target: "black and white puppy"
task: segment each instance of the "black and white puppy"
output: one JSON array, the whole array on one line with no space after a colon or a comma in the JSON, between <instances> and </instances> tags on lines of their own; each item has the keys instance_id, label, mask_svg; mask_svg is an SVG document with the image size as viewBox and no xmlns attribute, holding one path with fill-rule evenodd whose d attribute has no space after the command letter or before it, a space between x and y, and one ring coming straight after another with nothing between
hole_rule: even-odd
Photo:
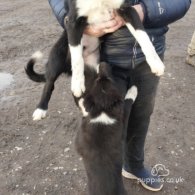
<instances>
[{"instance_id":1,"label":"black and white puppy","mask_svg":"<svg viewBox=\"0 0 195 195\"><path fill-rule=\"evenodd\" d=\"M47 63L45 65L45 73L40 74L35 71L34 67L38 60L40 60L44 55L39 51L35 52L30 59L25 67L25 71L27 75L32 81L37 82L41 82L45 83L40 102L38 104L36 109L33 114L33 120L40 120L46 117L48 106L49 101L51 97L54 87L55 82L60 74L64 73L67 75L71 75L71 62L69 49L68 42L67 32L65 30L61 36L51 49ZM85 82L85 86L90 84L95 78L95 74L97 77L97 67L91 66L90 67L90 63L96 61L98 63L96 56L99 54L99 48L95 48L97 44L94 44L94 40L92 37L89 39L82 39L85 41L85 45L87 49L84 49L83 54L86 64L84 70L84 75L88 77L88 82Z\"/></svg>"},{"instance_id":2,"label":"black and white puppy","mask_svg":"<svg viewBox=\"0 0 195 195\"><path fill-rule=\"evenodd\" d=\"M44 88L42 94L40 102L38 104L36 109L33 114L33 120L41 120L41 119L46 117L47 110L48 108L48 104L52 94L52 92L54 89L54 84L60 74L65 73L68 75L72 74L71 73L71 66L69 49L68 44L68 40L67 33L65 30L58 40L52 48L50 52L48 60L46 64L45 65L45 73L41 74L34 71L34 65L35 65L37 61L41 59L43 54L39 51L35 52L30 59L25 67L25 71L29 78L34 81L37 82L45 82Z\"/></svg>"},{"instance_id":3,"label":"black and white puppy","mask_svg":"<svg viewBox=\"0 0 195 195\"><path fill-rule=\"evenodd\" d=\"M46 65L46 70L45 74L39 74L34 71L35 62L43 55L39 52L36 52L29 61L25 69L26 72L30 79L36 82L46 82L41 99L36 109L33 114L33 120L39 120L45 117L48 108L48 104L53 90L55 81L62 72L70 73L72 68L72 77L71 87L74 97L80 97L85 90L84 64L93 67L95 70L99 61L99 40L94 37L83 35L83 31L87 24L92 24L109 20L112 10L117 10L120 15L124 18L127 27L137 40L141 47L148 63L150 65L152 72L159 76L164 73L164 65L157 54L148 36L145 32L142 24L136 11L132 8L130 4L124 4L123 0L118 0L114 1L108 0L70 0L69 5L70 9L69 14L65 21L67 31L65 30L60 38L51 50L48 61ZM71 67L70 63L72 63L72 67ZM70 57L70 52L71 54L71 60ZM83 47L85 48L83 52Z\"/></svg>"},{"instance_id":4,"label":"black and white puppy","mask_svg":"<svg viewBox=\"0 0 195 195\"><path fill-rule=\"evenodd\" d=\"M137 89L134 85L128 90L125 99L122 97L113 80L108 65L104 63L101 63L99 69L99 73L89 90L88 87L85 88L89 91L79 101L79 106L83 112L83 116L81 128L77 134L75 143L78 153L82 156L88 179L88 187L89 195L127 195L124 187L121 173L122 165L123 141L124 130L126 127L127 122L125 122L130 113L131 107L137 95ZM129 108L128 109L127 113L124 113L124 106ZM86 77L87 81L88 77Z\"/></svg>"},{"instance_id":5,"label":"black and white puppy","mask_svg":"<svg viewBox=\"0 0 195 195\"><path fill-rule=\"evenodd\" d=\"M125 20L127 27L136 39L140 45L152 72L159 76L164 73L164 65L155 50L147 34L144 30L144 28L135 9L129 4L126 4L124 0L71 0L69 2L69 13L66 20L66 27L67 31L70 50L71 58L72 76L71 89L74 96L80 97L85 90L84 65L83 52L83 48L82 39L84 30L88 24L96 24L104 21L108 21L111 17L111 13L116 10L120 16ZM93 37L95 43L99 46L99 42L97 38ZM95 67L97 64L94 64Z\"/></svg>"}]
</instances>

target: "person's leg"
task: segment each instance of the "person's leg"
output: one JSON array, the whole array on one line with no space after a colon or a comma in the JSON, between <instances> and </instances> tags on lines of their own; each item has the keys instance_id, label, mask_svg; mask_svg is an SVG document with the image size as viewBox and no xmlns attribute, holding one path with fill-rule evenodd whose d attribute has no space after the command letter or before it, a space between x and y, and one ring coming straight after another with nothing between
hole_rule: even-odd
<instances>
[{"instance_id":1,"label":"person's leg","mask_svg":"<svg viewBox=\"0 0 195 195\"><path fill-rule=\"evenodd\" d=\"M123 98L124 96L125 98L126 93L128 89L129 75L128 77L129 73L128 75L127 71L130 72L127 70L125 70L121 68L116 67L112 67L112 71L113 79L115 83L116 86L120 92Z\"/></svg>"},{"instance_id":2,"label":"person's leg","mask_svg":"<svg viewBox=\"0 0 195 195\"><path fill-rule=\"evenodd\" d=\"M132 168L135 167L141 168L143 166L144 156L144 148L145 138L147 133L150 120L150 117L153 111L154 107L155 98L158 84L159 82L159 77L155 76L150 70L148 65L145 63L140 64L132 73L131 79L133 84L138 87L138 95L136 100L134 103L129 120L129 123L127 131L127 135L126 139L127 147L126 156L129 163L131 164Z\"/></svg>"},{"instance_id":3,"label":"person's leg","mask_svg":"<svg viewBox=\"0 0 195 195\"><path fill-rule=\"evenodd\" d=\"M188 54L186 58L186 63L191 65L194 66L195 66L195 31L194 31L190 44L188 46L188 51L187 49Z\"/></svg>"},{"instance_id":4,"label":"person's leg","mask_svg":"<svg viewBox=\"0 0 195 195\"><path fill-rule=\"evenodd\" d=\"M154 107L156 93L159 81L159 77L155 76L151 71L149 67L146 62L144 62L136 67L132 72L130 76L131 80L130 84L137 86L138 90L138 95L133 105L131 113L129 118L129 122L127 130L124 161L123 176L130 178L135 178L146 179L151 177L150 172L144 168L144 151L145 139L147 134L150 121L150 117L153 111ZM147 184L143 181L143 186L153 191L157 191L161 189L162 185L158 182L153 184L149 182ZM128 173L132 173L135 177L131 177Z\"/></svg>"}]
</instances>

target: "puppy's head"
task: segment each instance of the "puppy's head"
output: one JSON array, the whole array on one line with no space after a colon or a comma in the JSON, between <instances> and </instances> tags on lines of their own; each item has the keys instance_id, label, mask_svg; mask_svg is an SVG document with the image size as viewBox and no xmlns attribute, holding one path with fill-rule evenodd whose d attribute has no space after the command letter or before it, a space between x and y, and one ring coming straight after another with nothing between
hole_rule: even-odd
<instances>
[{"instance_id":1,"label":"puppy's head","mask_svg":"<svg viewBox=\"0 0 195 195\"><path fill-rule=\"evenodd\" d=\"M99 73L95 81L94 82L92 87L88 94L86 95L84 103L85 107L88 112L93 112L106 111L110 110L122 102L122 98L117 88L116 87L112 77L112 71L110 66L104 62L102 62L99 67Z\"/></svg>"}]
</instances>

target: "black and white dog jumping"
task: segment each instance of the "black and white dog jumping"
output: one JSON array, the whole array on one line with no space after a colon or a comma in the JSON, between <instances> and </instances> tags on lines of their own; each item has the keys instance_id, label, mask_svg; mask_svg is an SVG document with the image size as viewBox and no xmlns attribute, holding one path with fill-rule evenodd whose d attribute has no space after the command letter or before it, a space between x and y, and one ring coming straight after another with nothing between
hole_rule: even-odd
<instances>
[{"instance_id":1,"label":"black and white dog jumping","mask_svg":"<svg viewBox=\"0 0 195 195\"><path fill-rule=\"evenodd\" d=\"M79 101L79 106L83 113L82 125L76 136L75 144L78 152L82 157L86 171L88 180L88 189L89 195L127 195L124 187L121 173L122 165L124 131L127 126L127 119L130 113L131 107L137 95L137 89L134 85L128 90L124 100L112 78L111 71L106 63L101 63L99 69L98 75L92 83L90 87L86 86L87 93ZM128 112L124 112L124 107L128 107ZM89 79L86 74L86 80Z\"/></svg>"},{"instance_id":2,"label":"black and white dog jumping","mask_svg":"<svg viewBox=\"0 0 195 195\"><path fill-rule=\"evenodd\" d=\"M65 20L66 29L52 49L50 53L49 59L46 65L46 73L41 75L36 73L33 68L34 64L41 55L39 52L34 54L28 63L25 69L27 74L31 80L38 82L46 82L41 99L41 100L33 114L33 120L39 120L45 117L48 108L48 104L53 90L55 81L62 72L69 73L72 71L71 89L74 96L79 97L85 92L86 86L85 88L84 64L93 67L95 70L99 62L99 39L91 36L83 35L83 31L88 24L93 24L109 20L113 11L117 11L120 16L125 20L127 27L140 45L152 72L159 76L164 73L164 65L155 50L147 34L144 30L144 28L135 9L129 4L124 3L124 0L69 0L69 13Z\"/></svg>"}]
</instances>

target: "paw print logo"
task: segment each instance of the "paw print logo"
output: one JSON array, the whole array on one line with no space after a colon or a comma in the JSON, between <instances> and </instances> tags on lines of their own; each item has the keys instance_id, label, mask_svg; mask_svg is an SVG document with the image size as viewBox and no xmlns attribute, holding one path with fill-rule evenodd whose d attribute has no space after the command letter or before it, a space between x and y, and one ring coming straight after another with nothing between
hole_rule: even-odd
<instances>
[{"instance_id":1,"label":"paw print logo","mask_svg":"<svg viewBox=\"0 0 195 195\"><path fill-rule=\"evenodd\" d=\"M151 173L153 176L158 176L156 175L161 176L165 177L169 175L169 169L166 168L165 165L161 164L157 164L152 168Z\"/></svg>"}]
</instances>

